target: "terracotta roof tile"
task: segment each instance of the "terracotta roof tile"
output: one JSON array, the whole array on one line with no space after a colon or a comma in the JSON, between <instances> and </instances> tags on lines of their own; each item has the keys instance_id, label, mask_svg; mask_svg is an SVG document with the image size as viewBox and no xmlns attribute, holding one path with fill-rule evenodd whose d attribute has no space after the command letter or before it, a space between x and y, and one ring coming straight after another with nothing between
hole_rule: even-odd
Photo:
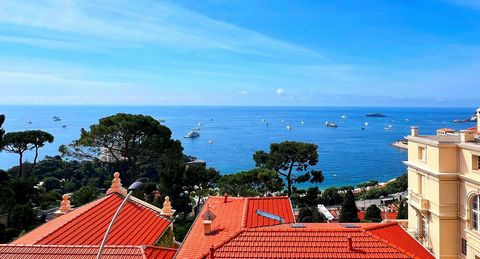
<instances>
[{"instance_id":1,"label":"terracotta roof tile","mask_svg":"<svg viewBox=\"0 0 480 259\"><path fill-rule=\"evenodd\" d=\"M346 228L341 224L335 223L331 224L323 223L321 224L304 224L305 228L293 228L287 224L279 226L259 228L243 230L240 234L217 247L215 251L215 258L421 258L435 258L402 229L398 225L390 223L386 224L355 224L359 228ZM347 244L348 237L352 237L353 251L349 251ZM203 256L209 255L207 251ZM391 242L397 237L395 241Z\"/></svg>"},{"instance_id":2,"label":"terracotta roof tile","mask_svg":"<svg viewBox=\"0 0 480 259\"><path fill-rule=\"evenodd\" d=\"M51 259L56 258L83 259L96 258L100 246L70 245L20 245L16 244L2 245L0 243L0 259L18 259L22 258L37 259ZM157 247L145 246L106 246L103 251L102 258L106 259L125 258L138 259L163 258L168 259L173 258L176 250L172 249Z\"/></svg>"},{"instance_id":3,"label":"terracotta roof tile","mask_svg":"<svg viewBox=\"0 0 480 259\"><path fill-rule=\"evenodd\" d=\"M19 244L38 244L61 245L99 245L114 213L124 198L119 194L115 193L107 196L57 218L41 226L15 241L12 243ZM125 205L120 213L113 226L107 241L107 245L154 245L156 242L171 223L171 221L162 217L158 211L152 209L139 204L135 199L130 199Z\"/></svg>"},{"instance_id":4,"label":"terracotta roof tile","mask_svg":"<svg viewBox=\"0 0 480 259\"><path fill-rule=\"evenodd\" d=\"M215 258L422 258L431 259L435 258L403 229L395 223L353 223L353 227L338 223L319 223L303 224L304 228L291 228L294 220L289 199L284 197L262 198L228 198L228 202L224 204L224 197L210 197L200 214L195 221L184 242L177 253L177 258L207 258L213 245L215 252ZM217 216L212 223L213 234L205 236L202 216L208 208ZM286 224L280 224L274 220L257 215L256 210L260 210L283 217ZM348 237L352 238L354 250L349 252L347 244Z\"/></svg>"},{"instance_id":5,"label":"terracotta roof tile","mask_svg":"<svg viewBox=\"0 0 480 259\"><path fill-rule=\"evenodd\" d=\"M286 223L290 223L294 222L294 218L289 197L270 197L266 198L258 197L239 198L235 197L227 197L227 203L224 203L224 197L209 197L209 198L193 225L190 231L179 250L177 258L198 258L213 245L217 245L224 241L234 237L244 228L250 228L275 225L281 222L257 215L256 211L259 210L282 217ZM212 223L212 228L213 234L205 236L204 233L203 219L200 217L206 212L208 208L217 216Z\"/></svg>"}]
</instances>

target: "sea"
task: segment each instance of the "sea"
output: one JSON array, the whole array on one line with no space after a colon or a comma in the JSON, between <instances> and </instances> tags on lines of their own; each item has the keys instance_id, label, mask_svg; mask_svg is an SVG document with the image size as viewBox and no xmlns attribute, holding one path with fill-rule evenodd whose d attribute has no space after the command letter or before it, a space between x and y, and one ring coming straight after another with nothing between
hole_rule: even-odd
<instances>
[{"instance_id":1,"label":"sea","mask_svg":"<svg viewBox=\"0 0 480 259\"><path fill-rule=\"evenodd\" d=\"M180 140L184 148L184 153L206 161L208 166L215 168L223 174L229 174L251 169L256 166L252 158L255 151L262 150L269 151L269 144L287 140L314 143L318 145L319 161L313 169L322 170L326 180L318 186L322 189L333 186L355 185L372 179L384 182L397 177L406 172L406 167L403 163L407 158L406 151L391 147L391 144L409 134L411 126L418 126L421 134L435 134L436 129L446 127L457 129L463 129L474 126L474 123L455 124L452 120L468 118L474 113L476 107L464 108L435 108L347 107L231 107L209 106L42 106L0 105L0 114L7 116L3 127L7 132L36 129L44 130L55 136L55 141L40 150L40 157L57 155L59 145L68 144L79 137L81 128L86 128L98 122L100 118L118 113L126 113L150 115L172 130L174 138ZM18 163L18 156L1 151L0 156L0 168L7 169ZM198 127L200 136L192 139L184 137L188 132ZM383 118L366 117L370 113L383 113L388 116ZM326 127L326 121L337 123L337 128ZM316 184L305 183L298 187L308 187ZM26 158L31 161L34 155L30 152ZM54 121L53 116L58 116L61 121Z\"/></svg>"}]
</instances>

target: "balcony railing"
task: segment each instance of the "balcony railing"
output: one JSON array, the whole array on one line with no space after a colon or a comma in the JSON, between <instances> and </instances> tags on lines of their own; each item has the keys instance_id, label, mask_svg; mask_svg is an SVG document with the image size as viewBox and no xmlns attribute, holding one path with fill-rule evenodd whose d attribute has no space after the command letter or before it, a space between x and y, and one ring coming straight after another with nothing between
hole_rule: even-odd
<instances>
[{"instance_id":1,"label":"balcony railing","mask_svg":"<svg viewBox=\"0 0 480 259\"><path fill-rule=\"evenodd\" d=\"M430 203L428 199L421 198L420 200L420 204L422 213L428 213L430 208Z\"/></svg>"}]
</instances>

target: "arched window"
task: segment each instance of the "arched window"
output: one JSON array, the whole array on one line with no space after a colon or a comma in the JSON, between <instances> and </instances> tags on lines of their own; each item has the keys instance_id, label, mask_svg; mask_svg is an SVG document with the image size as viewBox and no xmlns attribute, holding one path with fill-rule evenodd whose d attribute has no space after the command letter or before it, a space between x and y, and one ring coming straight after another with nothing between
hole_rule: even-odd
<instances>
[{"instance_id":1,"label":"arched window","mask_svg":"<svg viewBox=\"0 0 480 259\"><path fill-rule=\"evenodd\" d=\"M478 195L477 195L473 198L472 203L472 216L471 214L472 220L472 229L479 231L480 213L480 196Z\"/></svg>"}]
</instances>

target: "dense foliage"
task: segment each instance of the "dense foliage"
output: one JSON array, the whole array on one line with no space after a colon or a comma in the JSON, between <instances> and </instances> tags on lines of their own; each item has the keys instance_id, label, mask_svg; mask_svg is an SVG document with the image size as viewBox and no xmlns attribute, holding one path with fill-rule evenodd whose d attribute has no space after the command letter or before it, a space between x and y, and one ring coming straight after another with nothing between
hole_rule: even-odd
<instances>
[{"instance_id":1,"label":"dense foliage","mask_svg":"<svg viewBox=\"0 0 480 259\"><path fill-rule=\"evenodd\" d=\"M365 215L365 219L369 221L377 222L381 222L382 220L380 207L379 209L378 206L374 204L371 204L367 209Z\"/></svg>"},{"instance_id":2,"label":"dense foliage","mask_svg":"<svg viewBox=\"0 0 480 259\"><path fill-rule=\"evenodd\" d=\"M218 184L219 189L222 194L226 193L232 196L241 196L245 197L252 196L259 196L277 193L283 189L283 181L276 172L265 168L257 168L247 171L243 171L235 174L225 175L219 179Z\"/></svg>"},{"instance_id":3,"label":"dense foliage","mask_svg":"<svg viewBox=\"0 0 480 259\"><path fill-rule=\"evenodd\" d=\"M315 166L318 162L318 154L317 150L318 146L314 144L292 141L285 141L280 143L272 143L270 146L270 152L260 151L256 151L253 157L257 167L264 167L275 171L285 178L288 196L292 196L292 188L294 183L300 183L309 181L313 183L321 183L324 179L323 172L316 170L308 170L310 166Z\"/></svg>"},{"instance_id":4,"label":"dense foliage","mask_svg":"<svg viewBox=\"0 0 480 259\"><path fill-rule=\"evenodd\" d=\"M343 202L341 207L340 218L340 222L359 222L358 215L358 208L356 207L355 198L353 192L350 190L348 190L345 195L345 198Z\"/></svg>"}]
</instances>

